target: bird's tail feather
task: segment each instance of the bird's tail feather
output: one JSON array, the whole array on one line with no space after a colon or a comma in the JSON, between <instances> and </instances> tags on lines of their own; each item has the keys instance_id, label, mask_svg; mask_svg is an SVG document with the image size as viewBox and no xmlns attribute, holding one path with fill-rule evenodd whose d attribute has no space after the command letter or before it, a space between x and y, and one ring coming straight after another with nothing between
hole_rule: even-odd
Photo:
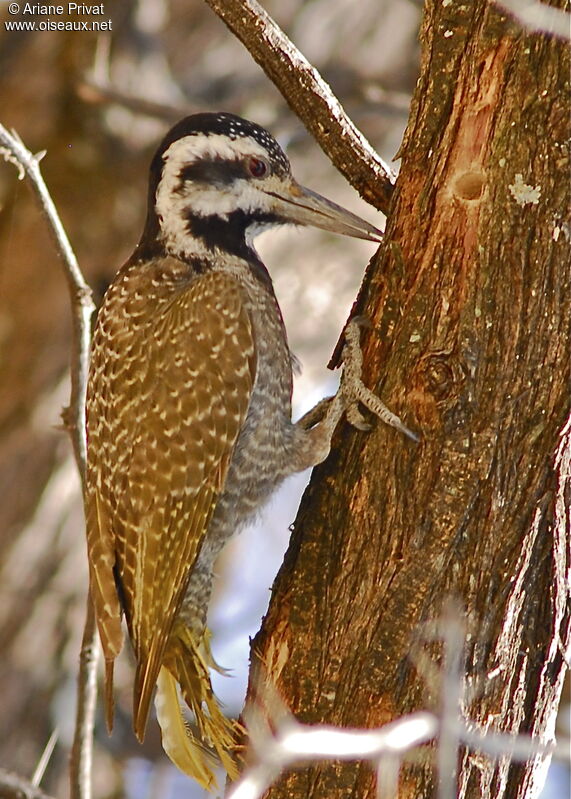
<instances>
[{"instance_id":1,"label":"bird's tail feather","mask_svg":"<svg viewBox=\"0 0 571 799\"><path fill-rule=\"evenodd\" d=\"M216 665L210 653L209 632L206 630L202 643L197 645L190 630L181 625L171 637L167 654L159 674L155 702L158 722L161 728L163 748L175 765L206 788L216 785L215 770L219 761L233 780L237 775L237 765L232 755L237 725L224 715L213 692L208 668ZM178 695L177 682L184 699L194 715L199 736L192 734L183 716Z\"/></svg>"},{"instance_id":2,"label":"bird's tail feather","mask_svg":"<svg viewBox=\"0 0 571 799\"><path fill-rule=\"evenodd\" d=\"M105 660L105 715L108 733L111 734L113 729L114 715L114 701L113 686L114 660Z\"/></svg>"}]
</instances>

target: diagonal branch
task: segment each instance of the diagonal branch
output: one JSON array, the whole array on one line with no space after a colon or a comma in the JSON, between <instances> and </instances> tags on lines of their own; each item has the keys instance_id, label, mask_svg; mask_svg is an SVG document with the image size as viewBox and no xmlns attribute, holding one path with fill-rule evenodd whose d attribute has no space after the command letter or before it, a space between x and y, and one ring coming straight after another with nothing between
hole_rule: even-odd
<instances>
[{"instance_id":1,"label":"diagonal branch","mask_svg":"<svg viewBox=\"0 0 571 799\"><path fill-rule=\"evenodd\" d=\"M391 169L380 157L350 119L328 85L263 8L254 0L205 0L208 4L242 43L276 86L294 112L298 116L332 162L362 197L384 213L388 213L395 177Z\"/></svg>"},{"instance_id":2,"label":"diagonal branch","mask_svg":"<svg viewBox=\"0 0 571 799\"><path fill-rule=\"evenodd\" d=\"M513 17L525 28L533 33L544 33L569 41L571 37L571 15L566 11L549 5L538 0L494 0L495 4Z\"/></svg>"},{"instance_id":3,"label":"diagonal branch","mask_svg":"<svg viewBox=\"0 0 571 799\"><path fill-rule=\"evenodd\" d=\"M83 485L86 464L85 405L91 331L91 320L94 310L91 292L84 278L66 233L40 171L39 163L44 153L34 155L26 148L17 134L0 125L0 155L17 167L20 180L27 176L38 201L42 212L54 237L57 250L61 258L71 300L73 333L70 373L71 379L70 403L63 413L64 421L72 440L76 463ZM75 733L70 765L71 799L91 799L91 768L93 732L96 698L96 673L98 649L92 604L88 598L87 612L80 659Z\"/></svg>"}]
</instances>

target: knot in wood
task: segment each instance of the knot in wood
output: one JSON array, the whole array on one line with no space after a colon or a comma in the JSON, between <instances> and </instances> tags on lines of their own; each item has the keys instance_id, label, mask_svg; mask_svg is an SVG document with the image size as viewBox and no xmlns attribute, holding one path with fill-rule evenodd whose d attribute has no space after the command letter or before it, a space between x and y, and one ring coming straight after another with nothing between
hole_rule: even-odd
<instances>
[{"instance_id":1,"label":"knot in wood","mask_svg":"<svg viewBox=\"0 0 571 799\"><path fill-rule=\"evenodd\" d=\"M440 428L445 419L449 417L452 408L456 405L461 383L463 382L463 373L461 367L446 352L432 352L421 358L416 367L413 380L414 388L412 392L416 407L416 412L420 425L425 433L429 429Z\"/></svg>"},{"instance_id":2,"label":"knot in wood","mask_svg":"<svg viewBox=\"0 0 571 799\"><path fill-rule=\"evenodd\" d=\"M455 381L454 370L444 355L438 354L426 356L423 363L423 374L425 390L429 392L437 403L441 403L445 401L452 395Z\"/></svg>"}]
</instances>

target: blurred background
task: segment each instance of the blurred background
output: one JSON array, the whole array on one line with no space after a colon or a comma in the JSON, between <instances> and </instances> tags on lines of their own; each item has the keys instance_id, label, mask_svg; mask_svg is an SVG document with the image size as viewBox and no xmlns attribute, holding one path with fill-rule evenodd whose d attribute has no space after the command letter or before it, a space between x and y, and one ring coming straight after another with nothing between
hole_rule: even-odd
<instances>
[{"instance_id":1,"label":"blurred background","mask_svg":"<svg viewBox=\"0 0 571 799\"><path fill-rule=\"evenodd\" d=\"M17 131L31 151L47 150L41 169L97 303L111 279L137 243L145 217L147 165L166 128L186 114L204 110L227 110L249 118L269 128L289 154L297 180L383 227L383 216L362 201L333 168L248 53L202 0L106 0L102 19L112 21L112 33L6 31L3 21L46 17L14 17L0 0L0 123ZM67 761L74 723L75 683L87 588L87 573L81 498L67 434L60 429L60 413L69 396L70 318L67 290L52 241L28 188L12 165L0 161L0 765L29 778L55 728L59 736L41 787L56 797L67 796ZM420 2L406 0L265 0L264 6L329 83L354 121L383 157L390 161L398 149L418 71ZM293 350L302 363L294 394L296 417L335 388L337 376L325 368L375 245L311 230L287 229L267 234L258 241L261 256L272 274ZM259 521L229 545L218 563L218 581L210 616L216 661L231 670L233 677L214 676L217 691L231 716L240 714L247 678L249 639L259 627L308 474L292 477L275 497ZM108 739L102 718L98 722L95 758L95 798L194 799L207 795L173 769L161 750L157 725L150 722L146 743L140 748L131 732L131 665L127 649L117 665L117 717L115 734Z\"/></svg>"}]
</instances>

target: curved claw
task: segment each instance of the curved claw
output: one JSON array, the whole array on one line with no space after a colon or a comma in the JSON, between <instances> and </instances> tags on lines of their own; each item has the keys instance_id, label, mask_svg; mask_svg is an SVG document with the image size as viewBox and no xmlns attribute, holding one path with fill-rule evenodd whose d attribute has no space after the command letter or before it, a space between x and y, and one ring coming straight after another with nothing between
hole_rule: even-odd
<instances>
[{"instance_id":1,"label":"curved claw","mask_svg":"<svg viewBox=\"0 0 571 799\"><path fill-rule=\"evenodd\" d=\"M368 432L372 429L372 425L366 421L363 415L358 408L357 403L348 406L346 413L347 420L352 426L361 431Z\"/></svg>"},{"instance_id":2,"label":"curved claw","mask_svg":"<svg viewBox=\"0 0 571 799\"><path fill-rule=\"evenodd\" d=\"M358 399L374 414L387 424L395 428L417 443L419 442L420 438L408 428L404 425L399 416L395 414L371 391L361 383Z\"/></svg>"}]
</instances>

